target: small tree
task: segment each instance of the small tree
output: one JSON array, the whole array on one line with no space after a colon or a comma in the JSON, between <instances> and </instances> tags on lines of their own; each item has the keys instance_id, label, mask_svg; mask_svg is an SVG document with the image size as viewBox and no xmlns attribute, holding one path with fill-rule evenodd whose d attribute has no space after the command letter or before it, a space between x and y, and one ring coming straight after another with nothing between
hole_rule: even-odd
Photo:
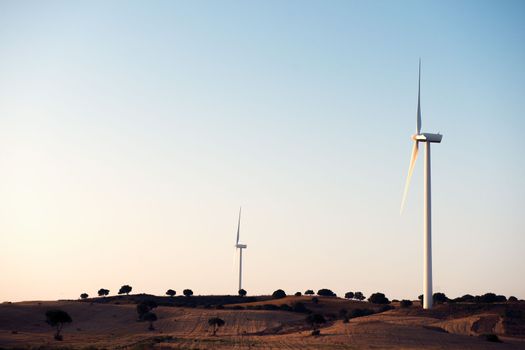
<instances>
[{"instance_id":1,"label":"small tree","mask_svg":"<svg viewBox=\"0 0 525 350\"><path fill-rule=\"evenodd\" d=\"M46 318L46 322L51 326L56 328L56 332L54 336L55 340L61 341L64 339L60 333L65 323L71 323L72 319L68 313L62 310L50 310L45 313Z\"/></svg>"},{"instance_id":2,"label":"small tree","mask_svg":"<svg viewBox=\"0 0 525 350\"><path fill-rule=\"evenodd\" d=\"M80 296L81 299L86 299L90 296L86 293L82 293Z\"/></svg>"},{"instance_id":3,"label":"small tree","mask_svg":"<svg viewBox=\"0 0 525 350\"><path fill-rule=\"evenodd\" d=\"M239 296L243 297L247 295L247 291L243 289L240 289L238 292Z\"/></svg>"},{"instance_id":4,"label":"small tree","mask_svg":"<svg viewBox=\"0 0 525 350\"><path fill-rule=\"evenodd\" d=\"M132 291L132 287L128 285L123 285L119 290L118 294L121 295L119 294L123 294L130 295L128 294Z\"/></svg>"},{"instance_id":5,"label":"small tree","mask_svg":"<svg viewBox=\"0 0 525 350\"><path fill-rule=\"evenodd\" d=\"M317 294L320 296L330 296L334 297L337 295L334 292L329 289L324 288L319 290L318 290Z\"/></svg>"},{"instance_id":6,"label":"small tree","mask_svg":"<svg viewBox=\"0 0 525 350\"><path fill-rule=\"evenodd\" d=\"M143 320L149 322L149 325L148 330L152 331L155 329L153 325L154 322L157 321L157 317L155 313L151 312L148 312L143 315Z\"/></svg>"},{"instance_id":7,"label":"small tree","mask_svg":"<svg viewBox=\"0 0 525 350\"><path fill-rule=\"evenodd\" d=\"M185 289L184 288L183 293L186 297L191 297L193 295L193 291L190 289Z\"/></svg>"},{"instance_id":8,"label":"small tree","mask_svg":"<svg viewBox=\"0 0 525 350\"><path fill-rule=\"evenodd\" d=\"M303 294L301 292L297 292L293 295L297 296L301 296Z\"/></svg>"},{"instance_id":9,"label":"small tree","mask_svg":"<svg viewBox=\"0 0 525 350\"><path fill-rule=\"evenodd\" d=\"M213 336L216 336L216 334L219 328L223 326L224 326L225 322L224 320L218 317L213 317L208 320L208 324L213 327Z\"/></svg>"},{"instance_id":10,"label":"small tree","mask_svg":"<svg viewBox=\"0 0 525 350\"><path fill-rule=\"evenodd\" d=\"M98 290L98 296L100 296L104 297L108 295L110 291L107 289L102 288Z\"/></svg>"},{"instance_id":11,"label":"small tree","mask_svg":"<svg viewBox=\"0 0 525 350\"><path fill-rule=\"evenodd\" d=\"M313 290L309 289L307 290L306 290L304 294L307 295L313 295L315 294Z\"/></svg>"},{"instance_id":12,"label":"small tree","mask_svg":"<svg viewBox=\"0 0 525 350\"><path fill-rule=\"evenodd\" d=\"M400 307L403 308L407 308L413 305L412 301L404 299L400 301Z\"/></svg>"},{"instance_id":13,"label":"small tree","mask_svg":"<svg viewBox=\"0 0 525 350\"><path fill-rule=\"evenodd\" d=\"M509 302L516 302L519 300L514 296L510 296L508 299Z\"/></svg>"},{"instance_id":14,"label":"small tree","mask_svg":"<svg viewBox=\"0 0 525 350\"><path fill-rule=\"evenodd\" d=\"M368 299L368 301L374 304L388 304L391 302L385 297L386 296L382 293L376 292L378 293L373 293Z\"/></svg>"},{"instance_id":15,"label":"small tree","mask_svg":"<svg viewBox=\"0 0 525 350\"><path fill-rule=\"evenodd\" d=\"M444 303L448 301L448 300L447 296L443 293L438 292L433 294L433 302L436 303Z\"/></svg>"},{"instance_id":16,"label":"small tree","mask_svg":"<svg viewBox=\"0 0 525 350\"><path fill-rule=\"evenodd\" d=\"M355 292L354 295L354 299L361 301L365 299L365 297L362 292Z\"/></svg>"},{"instance_id":17,"label":"small tree","mask_svg":"<svg viewBox=\"0 0 525 350\"><path fill-rule=\"evenodd\" d=\"M172 290L173 289L169 289L166 291L166 295L171 296L169 297L174 297L176 295L176 291Z\"/></svg>"},{"instance_id":18,"label":"small tree","mask_svg":"<svg viewBox=\"0 0 525 350\"><path fill-rule=\"evenodd\" d=\"M286 293L281 289L279 289L277 290L272 293L272 295L274 299L278 299L286 297Z\"/></svg>"},{"instance_id":19,"label":"small tree","mask_svg":"<svg viewBox=\"0 0 525 350\"><path fill-rule=\"evenodd\" d=\"M311 314L307 316L306 321L312 328L313 329L312 334L313 335L318 335L320 334L319 329L320 325L326 323L326 320L323 315L319 314Z\"/></svg>"},{"instance_id":20,"label":"small tree","mask_svg":"<svg viewBox=\"0 0 525 350\"><path fill-rule=\"evenodd\" d=\"M348 299L353 299L354 297L354 293L352 292L346 292L345 294L345 298Z\"/></svg>"}]
</instances>

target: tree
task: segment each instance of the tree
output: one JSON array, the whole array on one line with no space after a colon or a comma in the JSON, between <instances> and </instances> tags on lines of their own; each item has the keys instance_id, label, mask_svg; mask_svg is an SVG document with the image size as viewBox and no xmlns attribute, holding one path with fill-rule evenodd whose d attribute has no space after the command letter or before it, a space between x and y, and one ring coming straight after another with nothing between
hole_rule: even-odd
<instances>
[{"instance_id":1,"label":"tree","mask_svg":"<svg viewBox=\"0 0 525 350\"><path fill-rule=\"evenodd\" d=\"M354 297L354 293L352 292L346 292L345 294L345 298L348 299L353 299Z\"/></svg>"},{"instance_id":2,"label":"tree","mask_svg":"<svg viewBox=\"0 0 525 350\"><path fill-rule=\"evenodd\" d=\"M124 294L129 295L129 294L132 290L132 287L128 285L123 285L120 289L118 293L120 296L120 294Z\"/></svg>"},{"instance_id":3,"label":"tree","mask_svg":"<svg viewBox=\"0 0 525 350\"><path fill-rule=\"evenodd\" d=\"M274 291L272 295L274 297L272 298L278 299L286 297L286 293L281 289L277 289L279 290Z\"/></svg>"},{"instance_id":4,"label":"tree","mask_svg":"<svg viewBox=\"0 0 525 350\"><path fill-rule=\"evenodd\" d=\"M324 288L319 290L318 290L317 294L320 296L331 296L335 297L337 295L334 292L329 289Z\"/></svg>"},{"instance_id":5,"label":"tree","mask_svg":"<svg viewBox=\"0 0 525 350\"><path fill-rule=\"evenodd\" d=\"M313 295L315 294L313 290L309 289L307 290L306 290L304 294L307 295Z\"/></svg>"},{"instance_id":6,"label":"tree","mask_svg":"<svg viewBox=\"0 0 525 350\"><path fill-rule=\"evenodd\" d=\"M107 289L102 288L98 290L98 296L106 296L108 295L110 291Z\"/></svg>"},{"instance_id":7,"label":"tree","mask_svg":"<svg viewBox=\"0 0 525 350\"><path fill-rule=\"evenodd\" d=\"M56 332L54 336L55 340L61 341L64 339L60 333L65 323L71 323L72 319L68 313L62 310L50 310L45 312L46 319L46 323L53 327L56 327Z\"/></svg>"},{"instance_id":8,"label":"tree","mask_svg":"<svg viewBox=\"0 0 525 350\"><path fill-rule=\"evenodd\" d=\"M382 293L376 292L378 293L373 293L368 299L368 301L374 304L388 304L391 302L385 297L386 296Z\"/></svg>"},{"instance_id":9,"label":"tree","mask_svg":"<svg viewBox=\"0 0 525 350\"><path fill-rule=\"evenodd\" d=\"M297 292L293 295L297 296L301 296L303 294L301 292Z\"/></svg>"},{"instance_id":10,"label":"tree","mask_svg":"<svg viewBox=\"0 0 525 350\"><path fill-rule=\"evenodd\" d=\"M320 334L319 329L320 325L326 323L326 320L323 315L319 314L311 314L307 316L305 320L307 324L311 326L313 330L312 335L318 335Z\"/></svg>"},{"instance_id":11,"label":"tree","mask_svg":"<svg viewBox=\"0 0 525 350\"><path fill-rule=\"evenodd\" d=\"M219 328L223 326L224 326L225 322L224 320L218 317L213 317L208 320L208 324L213 327L213 336L216 336L216 334Z\"/></svg>"},{"instance_id":12,"label":"tree","mask_svg":"<svg viewBox=\"0 0 525 350\"><path fill-rule=\"evenodd\" d=\"M242 289L241 288L238 292L239 296L243 297L247 295L247 294L246 290Z\"/></svg>"},{"instance_id":13,"label":"tree","mask_svg":"<svg viewBox=\"0 0 525 350\"><path fill-rule=\"evenodd\" d=\"M354 295L354 299L361 301L365 299L365 297L362 292L355 292Z\"/></svg>"},{"instance_id":14,"label":"tree","mask_svg":"<svg viewBox=\"0 0 525 350\"><path fill-rule=\"evenodd\" d=\"M176 295L176 291L172 290L173 289L169 289L166 291L166 295L171 296L169 297L174 297Z\"/></svg>"},{"instance_id":15,"label":"tree","mask_svg":"<svg viewBox=\"0 0 525 350\"><path fill-rule=\"evenodd\" d=\"M81 299L86 299L90 296L86 293L82 293L80 296Z\"/></svg>"},{"instance_id":16,"label":"tree","mask_svg":"<svg viewBox=\"0 0 525 350\"><path fill-rule=\"evenodd\" d=\"M438 292L433 294L433 302L436 303L443 303L448 301L449 300L445 294L443 293Z\"/></svg>"},{"instance_id":17,"label":"tree","mask_svg":"<svg viewBox=\"0 0 525 350\"><path fill-rule=\"evenodd\" d=\"M154 322L157 321L157 317L155 313L151 312L148 312L143 315L143 320L149 322L149 325L148 330L152 331L155 329L153 325Z\"/></svg>"},{"instance_id":18,"label":"tree","mask_svg":"<svg viewBox=\"0 0 525 350\"><path fill-rule=\"evenodd\" d=\"M496 294L492 293L486 293L479 298L479 302L484 303L493 303L498 301Z\"/></svg>"},{"instance_id":19,"label":"tree","mask_svg":"<svg viewBox=\"0 0 525 350\"><path fill-rule=\"evenodd\" d=\"M403 308L407 308L413 305L412 301L404 299L400 301L400 307Z\"/></svg>"},{"instance_id":20,"label":"tree","mask_svg":"<svg viewBox=\"0 0 525 350\"><path fill-rule=\"evenodd\" d=\"M185 289L184 288L183 293L186 297L191 297L193 295L193 291L190 289Z\"/></svg>"},{"instance_id":21,"label":"tree","mask_svg":"<svg viewBox=\"0 0 525 350\"><path fill-rule=\"evenodd\" d=\"M519 300L514 296L510 296L508 299L509 302L516 302Z\"/></svg>"}]
</instances>

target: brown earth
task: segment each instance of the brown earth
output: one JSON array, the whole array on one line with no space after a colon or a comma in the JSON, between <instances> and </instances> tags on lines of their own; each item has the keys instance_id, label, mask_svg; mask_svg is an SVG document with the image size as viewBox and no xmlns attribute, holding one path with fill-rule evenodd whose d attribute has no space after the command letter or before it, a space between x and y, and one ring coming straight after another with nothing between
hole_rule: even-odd
<instances>
[{"instance_id":1,"label":"brown earth","mask_svg":"<svg viewBox=\"0 0 525 350\"><path fill-rule=\"evenodd\" d=\"M380 306L330 297L319 297L319 304L313 304L310 297L301 296L231 305L226 305L226 309L195 308L167 306L160 306L154 310L158 317L154 331L147 331L147 323L137 322L136 304L69 301L6 303L0 305L0 349L49 349L53 348L84 349L250 349L459 349L525 349L525 338L522 333L525 328L521 313L525 314L525 303L490 305L439 305L428 313L417 306L405 309L400 308L363 317L353 318L346 324L334 317L343 308L349 311L358 308L379 310ZM308 309L325 314L330 321L321 329L321 337L310 336L311 329L304 322L306 314L288 311L254 310L256 306L290 304L302 301ZM63 329L64 342L53 340L53 330L45 321L45 311L58 308L67 311L74 321ZM226 321L216 337L212 336L207 320L215 315ZM492 343L479 336L486 333L498 334L503 343ZM507 317L509 308L514 311Z\"/></svg>"}]
</instances>

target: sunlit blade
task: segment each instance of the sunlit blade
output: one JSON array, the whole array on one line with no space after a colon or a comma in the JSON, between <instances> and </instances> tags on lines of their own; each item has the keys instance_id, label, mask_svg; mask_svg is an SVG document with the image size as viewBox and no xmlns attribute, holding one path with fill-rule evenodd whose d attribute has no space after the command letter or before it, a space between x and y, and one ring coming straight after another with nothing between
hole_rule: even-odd
<instances>
[{"instance_id":1,"label":"sunlit blade","mask_svg":"<svg viewBox=\"0 0 525 350\"><path fill-rule=\"evenodd\" d=\"M401 205L400 213L404 212L403 211L406 198L408 191L409 186L413 172L418 153L418 143L419 142L415 141L413 146L411 158L407 177L403 196L402 200Z\"/></svg>"},{"instance_id":2,"label":"sunlit blade","mask_svg":"<svg viewBox=\"0 0 525 350\"><path fill-rule=\"evenodd\" d=\"M242 209L241 207L239 211L238 226L237 235L236 242L236 246L239 242L240 230L240 225L241 213L241 209Z\"/></svg>"},{"instance_id":3,"label":"sunlit blade","mask_svg":"<svg viewBox=\"0 0 525 350\"><path fill-rule=\"evenodd\" d=\"M420 96L420 91L421 71L421 58L419 61L419 71L418 90L418 97L417 116L417 125L416 130L418 135L420 134L421 130L421 115Z\"/></svg>"}]
</instances>

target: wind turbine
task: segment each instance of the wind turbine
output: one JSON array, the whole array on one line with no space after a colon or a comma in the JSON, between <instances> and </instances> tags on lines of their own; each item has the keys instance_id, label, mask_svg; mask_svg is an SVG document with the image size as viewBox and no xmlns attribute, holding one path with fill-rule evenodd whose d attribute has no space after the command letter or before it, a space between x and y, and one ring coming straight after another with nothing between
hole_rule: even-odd
<instances>
[{"instance_id":1,"label":"wind turbine","mask_svg":"<svg viewBox=\"0 0 525 350\"><path fill-rule=\"evenodd\" d=\"M239 243L240 233L241 210L243 208L240 208L239 212L238 225L236 241L235 248L240 250L239 251L239 262L240 260L239 267L239 286L238 290L240 291L242 288L242 257L243 249L247 249L247 245Z\"/></svg>"},{"instance_id":2,"label":"wind turbine","mask_svg":"<svg viewBox=\"0 0 525 350\"><path fill-rule=\"evenodd\" d=\"M418 102L417 111L416 134L412 135L412 139L414 142L405 188L401 205L401 212L403 211L404 205L417 156L420 142L425 143L424 174L424 270L423 293L423 308L428 309L432 308L433 295L432 288L432 256L431 233L431 158L430 147L431 143L440 143L442 139L442 134L421 133L421 116L420 93L421 71L421 60L419 60Z\"/></svg>"}]
</instances>

